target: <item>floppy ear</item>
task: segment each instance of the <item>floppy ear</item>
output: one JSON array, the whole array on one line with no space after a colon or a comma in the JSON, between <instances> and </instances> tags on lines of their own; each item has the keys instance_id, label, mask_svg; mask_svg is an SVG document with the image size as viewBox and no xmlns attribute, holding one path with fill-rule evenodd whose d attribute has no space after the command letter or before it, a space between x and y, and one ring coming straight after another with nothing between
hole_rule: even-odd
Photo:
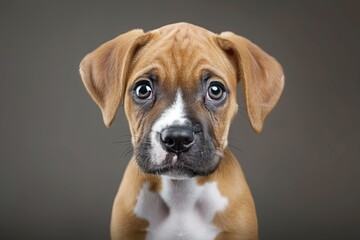
<instances>
[{"instance_id":1,"label":"floppy ear","mask_svg":"<svg viewBox=\"0 0 360 240\"><path fill-rule=\"evenodd\" d=\"M282 67L274 58L270 56L257 46L248 40L231 32L224 32L219 35L218 41L222 49L232 57L237 67L238 75L238 81L242 81L243 92L245 103L250 121L253 129L256 133L260 133L263 127L263 124L266 117L276 104L281 94L284 87L284 77Z\"/></svg>"},{"instance_id":2,"label":"floppy ear","mask_svg":"<svg viewBox=\"0 0 360 240\"><path fill-rule=\"evenodd\" d=\"M104 122L107 127L110 126L116 114L118 108L122 100L126 86L128 69L136 51L147 42L149 38L149 34L144 34L143 30L136 29L121 35L114 39L104 44L86 56L80 63L80 74L83 82L87 90L102 112Z\"/></svg>"}]
</instances>

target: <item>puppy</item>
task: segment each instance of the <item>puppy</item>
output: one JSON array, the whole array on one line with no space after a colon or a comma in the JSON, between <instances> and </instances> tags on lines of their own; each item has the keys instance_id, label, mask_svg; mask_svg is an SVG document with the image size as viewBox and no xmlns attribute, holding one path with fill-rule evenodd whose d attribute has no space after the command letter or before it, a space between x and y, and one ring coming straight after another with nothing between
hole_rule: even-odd
<instances>
[{"instance_id":1,"label":"puppy","mask_svg":"<svg viewBox=\"0 0 360 240\"><path fill-rule=\"evenodd\" d=\"M83 59L80 65L81 78L88 92L101 110L105 125L109 127L113 121L119 106L123 105L129 123L134 151L133 156L129 163L114 202L111 221L111 239L116 240L203 240L258 239L257 218L253 200L240 166L229 148L227 140L230 124L237 112L237 84L241 83L248 116L252 127L257 134L261 132L265 118L278 101L284 86L284 75L279 63L250 41L231 32L224 32L218 35L200 27L185 23L171 24L146 33L139 29L130 31L102 45Z\"/></svg>"}]
</instances>

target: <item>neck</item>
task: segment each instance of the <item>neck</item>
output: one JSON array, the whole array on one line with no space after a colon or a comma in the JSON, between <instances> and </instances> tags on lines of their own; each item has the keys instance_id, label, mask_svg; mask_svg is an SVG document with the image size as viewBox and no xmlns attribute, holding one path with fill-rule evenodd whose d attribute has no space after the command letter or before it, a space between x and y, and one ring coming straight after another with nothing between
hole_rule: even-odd
<instances>
[{"instance_id":1,"label":"neck","mask_svg":"<svg viewBox=\"0 0 360 240\"><path fill-rule=\"evenodd\" d=\"M162 185L162 190L160 194L165 203L170 207L181 210L190 206L194 206L199 197L201 193L200 187L198 186L195 178L192 178L180 180L171 179L167 177L161 177Z\"/></svg>"}]
</instances>

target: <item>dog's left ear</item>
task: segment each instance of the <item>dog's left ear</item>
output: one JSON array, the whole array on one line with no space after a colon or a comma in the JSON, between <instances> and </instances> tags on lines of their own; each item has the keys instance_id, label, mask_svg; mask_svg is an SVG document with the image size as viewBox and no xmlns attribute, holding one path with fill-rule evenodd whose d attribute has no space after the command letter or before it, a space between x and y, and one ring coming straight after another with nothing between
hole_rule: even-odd
<instances>
[{"instance_id":1,"label":"dog's left ear","mask_svg":"<svg viewBox=\"0 0 360 240\"><path fill-rule=\"evenodd\" d=\"M125 91L129 66L137 50L149 40L151 34L145 34L141 29L136 29L123 34L112 40L107 42L86 56L80 63L80 74L83 82L87 90L102 112L104 122L107 127L110 126L116 114L118 108L122 100Z\"/></svg>"},{"instance_id":2,"label":"dog's left ear","mask_svg":"<svg viewBox=\"0 0 360 240\"><path fill-rule=\"evenodd\" d=\"M274 107L279 99L284 87L284 77L282 67L276 60L250 41L242 37L230 32L222 32L218 38L218 43L223 50L232 57L238 72L238 81L242 82L243 92L245 102L248 114L252 127L256 133L260 133L263 127L264 120L268 114Z\"/></svg>"}]
</instances>

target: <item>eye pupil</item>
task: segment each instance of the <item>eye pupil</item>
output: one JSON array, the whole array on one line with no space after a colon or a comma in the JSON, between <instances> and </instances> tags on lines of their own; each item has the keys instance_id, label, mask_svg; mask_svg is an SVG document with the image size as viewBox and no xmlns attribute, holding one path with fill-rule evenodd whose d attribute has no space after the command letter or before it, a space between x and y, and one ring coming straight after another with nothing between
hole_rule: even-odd
<instances>
[{"instance_id":1,"label":"eye pupil","mask_svg":"<svg viewBox=\"0 0 360 240\"><path fill-rule=\"evenodd\" d=\"M211 99L216 100L220 100L222 97L224 93L224 91L222 87L218 84L213 84L209 86L208 90L208 94Z\"/></svg>"},{"instance_id":2,"label":"eye pupil","mask_svg":"<svg viewBox=\"0 0 360 240\"><path fill-rule=\"evenodd\" d=\"M212 86L211 88L212 94L217 95L219 95L221 93L221 89L217 86Z\"/></svg>"},{"instance_id":3,"label":"eye pupil","mask_svg":"<svg viewBox=\"0 0 360 240\"><path fill-rule=\"evenodd\" d=\"M143 99L149 98L151 96L152 92L152 88L147 84L139 84L141 85L137 86L135 92L137 97Z\"/></svg>"}]
</instances>

